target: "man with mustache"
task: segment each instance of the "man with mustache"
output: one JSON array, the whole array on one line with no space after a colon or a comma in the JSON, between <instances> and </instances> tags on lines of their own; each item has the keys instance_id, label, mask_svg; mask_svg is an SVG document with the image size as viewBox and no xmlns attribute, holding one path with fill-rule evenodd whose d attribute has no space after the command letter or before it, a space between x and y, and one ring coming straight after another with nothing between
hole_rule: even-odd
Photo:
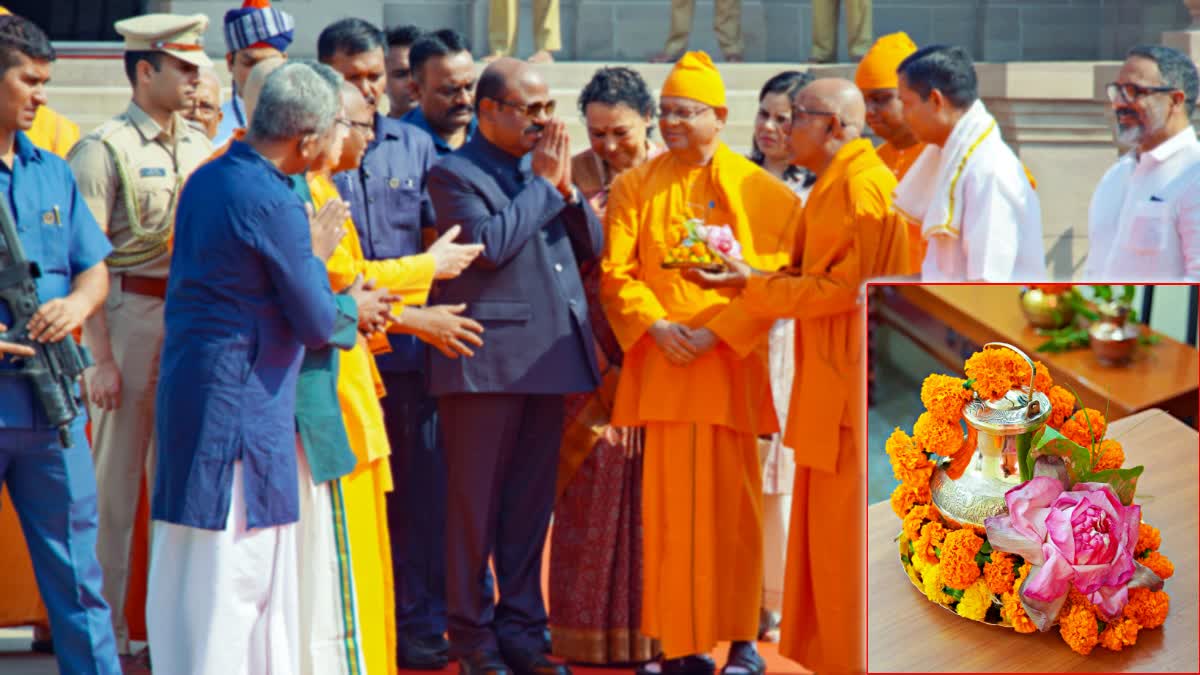
<instances>
[{"instance_id":1,"label":"man with mustache","mask_svg":"<svg viewBox=\"0 0 1200 675\"><path fill-rule=\"evenodd\" d=\"M547 616L541 590L541 560L552 508L565 411L563 394L592 391L600 381L579 262L598 258L602 245L601 223L571 182L569 145L564 122L553 117L555 106L545 81L528 63L501 57L483 71L476 94L479 133L431 170L428 188L436 210L439 231L461 223L466 240L485 245L477 263L439 288L439 301L467 304L466 314L483 324L485 343L471 359L450 359L432 353L430 369L431 394L438 397L447 469L446 600L451 649L464 675L567 675L567 667L549 660L543 650ZM496 604L486 573L491 556L501 596Z\"/></svg>"},{"instance_id":2,"label":"man with mustache","mask_svg":"<svg viewBox=\"0 0 1200 675\"><path fill-rule=\"evenodd\" d=\"M1196 65L1187 55L1167 47L1152 45L1132 48L1115 82L1108 85L1108 94L1115 114L1118 143L1132 148L1100 179L1089 208L1089 251L1083 275L1089 281L1194 281L1200 279L1200 143L1190 122L1199 89Z\"/></svg>"},{"instance_id":3,"label":"man with mustache","mask_svg":"<svg viewBox=\"0 0 1200 675\"><path fill-rule=\"evenodd\" d=\"M160 353L164 338L163 314L177 201L186 178L212 153L209 138L189 125L181 113L190 107L200 78L199 70L212 64L200 46L209 19L202 14L186 16L151 14L116 22L115 29L125 37L124 67L132 88L132 100L125 112L85 136L67 156L84 200L115 248L106 260L112 276L107 302L84 323L83 342L90 348L96 364L86 372L98 490L99 522L97 553L104 570L104 595L110 606L120 653L130 651L124 610L130 563L130 544L143 476L153 486L156 451L153 430Z\"/></svg>"},{"instance_id":4,"label":"man with mustache","mask_svg":"<svg viewBox=\"0 0 1200 675\"><path fill-rule=\"evenodd\" d=\"M194 127L202 132L211 140L215 138L220 124L223 118L221 96L221 85L214 70L210 68L201 69L200 79L189 107L183 111L183 115Z\"/></svg>"},{"instance_id":5,"label":"man with mustache","mask_svg":"<svg viewBox=\"0 0 1200 675\"><path fill-rule=\"evenodd\" d=\"M473 105L476 77L469 45L462 35L452 29L443 29L422 37L414 43L409 55L412 72L411 89L413 98L420 104L403 117L404 121L423 129L430 134L439 156L448 154L463 145L474 133L477 125Z\"/></svg>"},{"instance_id":6,"label":"man with mustache","mask_svg":"<svg viewBox=\"0 0 1200 675\"><path fill-rule=\"evenodd\" d=\"M227 50L225 60L233 79L233 95L221 108L223 117L213 144L219 146L225 143L237 128L247 128L251 122L242 97L248 75L252 68L263 60L271 58L287 58L287 50L294 38L294 18L287 12L271 7L270 0L244 0L242 7L229 10L224 14L223 29Z\"/></svg>"}]
</instances>

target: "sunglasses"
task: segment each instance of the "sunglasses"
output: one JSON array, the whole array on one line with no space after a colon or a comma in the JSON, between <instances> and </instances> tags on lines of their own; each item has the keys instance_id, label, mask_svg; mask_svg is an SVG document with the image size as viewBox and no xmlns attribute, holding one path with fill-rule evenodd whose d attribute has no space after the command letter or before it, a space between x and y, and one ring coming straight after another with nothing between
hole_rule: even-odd
<instances>
[{"instance_id":1,"label":"sunglasses","mask_svg":"<svg viewBox=\"0 0 1200 675\"><path fill-rule=\"evenodd\" d=\"M1106 85L1106 91L1111 103L1133 103L1148 95L1178 91L1178 87L1162 86L1147 87L1130 83L1114 83Z\"/></svg>"},{"instance_id":2,"label":"sunglasses","mask_svg":"<svg viewBox=\"0 0 1200 675\"><path fill-rule=\"evenodd\" d=\"M549 100L543 103L523 104L508 101L500 99L493 99L497 104L510 107L526 117L532 119L536 119L542 117L553 117L556 109L556 100Z\"/></svg>"}]
</instances>

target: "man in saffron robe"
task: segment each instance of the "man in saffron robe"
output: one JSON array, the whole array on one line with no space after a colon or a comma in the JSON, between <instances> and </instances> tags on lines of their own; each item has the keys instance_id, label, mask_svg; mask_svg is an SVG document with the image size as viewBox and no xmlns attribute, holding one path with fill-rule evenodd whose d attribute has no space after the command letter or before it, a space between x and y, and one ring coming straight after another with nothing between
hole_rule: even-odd
<instances>
[{"instance_id":1,"label":"man in saffron robe","mask_svg":"<svg viewBox=\"0 0 1200 675\"><path fill-rule=\"evenodd\" d=\"M793 268L779 273L757 272L744 262L727 259L728 271L716 274L698 273L689 275L707 288L743 288L740 299L749 317L796 319L796 369L784 442L796 449L796 469L779 653L817 672L861 672L865 667L863 570L865 561L861 537L851 535L864 529L865 451L856 444L864 434L862 353L863 313L857 303L858 288L868 279L902 272L907 260L907 230L891 211L890 198L896 179L861 134L865 124L865 103L857 88L847 80L818 79L799 92L794 102L791 140L796 162L818 175L794 238Z\"/></svg>"},{"instance_id":2,"label":"man in saffron robe","mask_svg":"<svg viewBox=\"0 0 1200 675\"><path fill-rule=\"evenodd\" d=\"M763 517L761 475L756 439L779 428L769 390L766 340L773 320L751 318L732 293L701 290L686 281L678 270L663 268L668 230L694 216L714 225L729 224L747 260L758 267L775 270L787 263L792 226L798 221L802 204L787 186L727 147L719 138L727 113L724 84L707 54L691 51L678 61L660 92L660 128L669 151L618 177L612 186L607 213L610 241L602 264L601 299L625 356L611 423L618 426L645 426L643 633L661 640L664 662L646 667L647 672L713 672L707 655L719 640L732 640L728 665L759 674L765 667L756 650L763 572Z\"/></svg>"}]
</instances>

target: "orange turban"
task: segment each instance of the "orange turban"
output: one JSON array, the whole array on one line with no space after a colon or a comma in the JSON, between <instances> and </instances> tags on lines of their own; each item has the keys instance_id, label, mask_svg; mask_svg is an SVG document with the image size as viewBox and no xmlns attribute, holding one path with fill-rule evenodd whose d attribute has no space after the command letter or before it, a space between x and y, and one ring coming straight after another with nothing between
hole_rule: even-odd
<instances>
[{"instance_id":1,"label":"orange turban","mask_svg":"<svg viewBox=\"0 0 1200 675\"><path fill-rule=\"evenodd\" d=\"M713 107L726 108L726 97L725 88L720 74L708 54L702 51L692 51L684 54L676 63L666 80L661 91L661 97L677 97L691 99Z\"/></svg>"},{"instance_id":2,"label":"orange turban","mask_svg":"<svg viewBox=\"0 0 1200 675\"><path fill-rule=\"evenodd\" d=\"M897 67L909 56L917 51L916 45L905 32L897 32L879 38L858 65L855 78L856 84L860 90L866 91L876 89L898 89Z\"/></svg>"}]
</instances>

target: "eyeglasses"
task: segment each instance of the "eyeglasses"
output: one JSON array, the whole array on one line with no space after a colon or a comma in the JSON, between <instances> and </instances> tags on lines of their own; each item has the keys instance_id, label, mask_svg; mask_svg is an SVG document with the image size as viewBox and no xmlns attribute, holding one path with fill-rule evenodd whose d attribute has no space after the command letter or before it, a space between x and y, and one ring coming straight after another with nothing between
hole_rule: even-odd
<instances>
[{"instance_id":1,"label":"eyeglasses","mask_svg":"<svg viewBox=\"0 0 1200 675\"><path fill-rule=\"evenodd\" d=\"M340 124L350 129L357 129L365 132L374 130L374 124L370 122L362 122L351 120L347 118L336 118L335 123Z\"/></svg>"},{"instance_id":2,"label":"eyeglasses","mask_svg":"<svg viewBox=\"0 0 1200 675\"><path fill-rule=\"evenodd\" d=\"M832 119L836 119L844 126L846 126L837 113L827 111L807 110L801 107L793 107L791 123L794 125L801 121L809 117L828 117Z\"/></svg>"},{"instance_id":3,"label":"eyeglasses","mask_svg":"<svg viewBox=\"0 0 1200 675\"><path fill-rule=\"evenodd\" d=\"M499 99L492 99L498 104L504 106L509 106L526 117L532 119L536 119L542 117L553 117L556 109L556 100L549 100L542 103L522 104Z\"/></svg>"},{"instance_id":4,"label":"eyeglasses","mask_svg":"<svg viewBox=\"0 0 1200 675\"><path fill-rule=\"evenodd\" d=\"M698 108L680 107L673 108L660 106L659 111L659 118L664 121L668 121L675 119L681 122L689 122L713 108L707 106Z\"/></svg>"},{"instance_id":5,"label":"eyeglasses","mask_svg":"<svg viewBox=\"0 0 1200 675\"><path fill-rule=\"evenodd\" d=\"M1107 84L1106 91L1111 103L1133 103L1150 94L1165 93L1178 91L1178 87L1162 86L1147 87L1131 83L1114 83Z\"/></svg>"}]
</instances>

